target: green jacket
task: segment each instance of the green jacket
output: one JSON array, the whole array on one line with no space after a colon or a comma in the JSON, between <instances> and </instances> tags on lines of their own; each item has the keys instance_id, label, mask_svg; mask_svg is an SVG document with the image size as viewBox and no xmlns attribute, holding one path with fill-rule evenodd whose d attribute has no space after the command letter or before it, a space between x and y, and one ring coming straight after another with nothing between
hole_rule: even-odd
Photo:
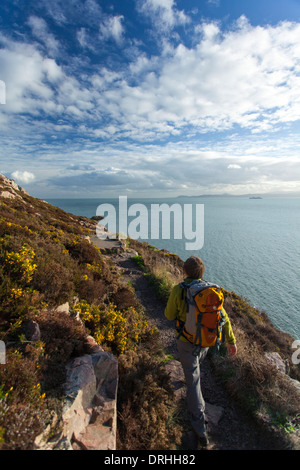
<instances>
[{"instance_id":1,"label":"green jacket","mask_svg":"<svg viewBox=\"0 0 300 470\"><path fill-rule=\"evenodd\" d=\"M182 289L179 284L173 288L169 297L165 311L165 315L168 320L173 320L178 319L185 322L186 318L186 301L182 294ZM233 332L229 318L224 308L222 310L223 312L225 323L224 327L226 343L230 344L235 344L236 340ZM191 282L195 279L187 278L186 277L185 282ZM183 341L188 341L182 336L179 338Z\"/></svg>"}]
</instances>

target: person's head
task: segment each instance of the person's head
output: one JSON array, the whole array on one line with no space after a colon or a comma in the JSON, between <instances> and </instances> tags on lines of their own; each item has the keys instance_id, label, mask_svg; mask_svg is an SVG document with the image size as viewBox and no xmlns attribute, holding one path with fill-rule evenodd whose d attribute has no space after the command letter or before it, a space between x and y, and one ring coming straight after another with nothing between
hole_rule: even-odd
<instances>
[{"instance_id":1,"label":"person's head","mask_svg":"<svg viewBox=\"0 0 300 470\"><path fill-rule=\"evenodd\" d=\"M205 268L203 261L198 257L194 256L190 256L184 263L184 270L187 276L194 279L198 279L202 278L203 274L204 274Z\"/></svg>"}]
</instances>

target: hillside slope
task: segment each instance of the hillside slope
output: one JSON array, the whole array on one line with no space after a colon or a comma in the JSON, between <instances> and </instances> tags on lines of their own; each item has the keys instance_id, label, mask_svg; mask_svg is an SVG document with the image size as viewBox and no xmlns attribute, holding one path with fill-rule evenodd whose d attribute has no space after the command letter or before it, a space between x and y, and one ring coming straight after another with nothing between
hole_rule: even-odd
<instances>
[{"instance_id":1,"label":"hillside slope","mask_svg":"<svg viewBox=\"0 0 300 470\"><path fill-rule=\"evenodd\" d=\"M176 359L173 324L169 326L163 315L164 306L171 288L182 276L182 260L175 255L134 240L119 248L116 243L113 250L98 247L94 236L97 222L83 217L74 216L29 195L11 180L0 175L0 300L1 304L0 327L0 339L6 344L6 365L0 365L0 443L3 449L34 449L34 440L61 410L66 363L70 359L90 352L88 337L90 333L104 349L114 354L119 362L120 377L118 397L119 416L118 449L168 449L185 446L190 431L184 416L184 402L175 403L165 365L171 354ZM243 299L234 293L225 292L227 312L230 316L238 342L239 354L233 361L222 355L208 359L203 370L204 396L209 403L223 408L222 426L214 429L212 448L220 449L283 448L299 448L299 395L288 375L278 371L267 358L266 353L278 353L286 365L292 378L300 380L300 368L291 362L293 337L276 330L265 314L254 309ZM57 311L57 307L68 302L70 314L65 315ZM35 328L39 329L39 335L34 338Z\"/></svg>"}]
</instances>

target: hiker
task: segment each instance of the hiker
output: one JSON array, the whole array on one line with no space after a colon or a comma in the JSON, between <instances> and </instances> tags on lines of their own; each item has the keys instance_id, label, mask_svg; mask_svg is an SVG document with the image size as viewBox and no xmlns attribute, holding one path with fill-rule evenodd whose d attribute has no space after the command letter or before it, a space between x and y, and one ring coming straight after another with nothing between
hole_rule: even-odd
<instances>
[{"instance_id":1,"label":"hiker","mask_svg":"<svg viewBox=\"0 0 300 470\"><path fill-rule=\"evenodd\" d=\"M208 351L209 347L198 347L195 354L195 346L182 334L180 334L179 340L177 336L177 347L180 361L182 365L186 381L188 409L192 426L196 433L200 445L204 446L208 446L208 440L205 422L205 403L201 392L200 373L200 366ZM177 320L177 324L184 325L187 315L186 293L184 293L184 288L182 283L175 286L171 292L165 311L165 315L168 320ZM199 257L193 256L184 261L184 271L187 277L184 281L184 285L190 286L196 280L201 280L205 269L203 261ZM221 315L224 321L225 340L226 340L228 352L231 357L235 356L237 352L236 342L228 316L222 305Z\"/></svg>"}]
</instances>

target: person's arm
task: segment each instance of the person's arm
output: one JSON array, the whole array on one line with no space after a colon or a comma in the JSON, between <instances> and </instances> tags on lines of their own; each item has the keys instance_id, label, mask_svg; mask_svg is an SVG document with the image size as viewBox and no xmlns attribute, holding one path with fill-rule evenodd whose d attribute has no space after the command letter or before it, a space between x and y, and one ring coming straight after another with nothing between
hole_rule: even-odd
<instances>
[{"instance_id":1,"label":"person's arm","mask_svg":"<svg viewBox=\"0 0 300 470\"><path fill-rule=\"evenodd\" d=\"M169 320L171 321L176 319L177 317L178 310L177 299L177 289L178 288L174 287L171 292L165 309L165 317Z\"/></svg>"},{"instance_id":2,"label":"person's arm","mask_svg":"<svg viewBox=\"0 0 300 470\"><path fill-rule=\"evenodd\" d=\"M230 356L230 357L234 357L237 353L237 348L236 341L228 315L224 308L222 310L225 322L225 327L224 325L225 333L225 337L227 345L227 349Z\"/></svg>"}]
</instances>

